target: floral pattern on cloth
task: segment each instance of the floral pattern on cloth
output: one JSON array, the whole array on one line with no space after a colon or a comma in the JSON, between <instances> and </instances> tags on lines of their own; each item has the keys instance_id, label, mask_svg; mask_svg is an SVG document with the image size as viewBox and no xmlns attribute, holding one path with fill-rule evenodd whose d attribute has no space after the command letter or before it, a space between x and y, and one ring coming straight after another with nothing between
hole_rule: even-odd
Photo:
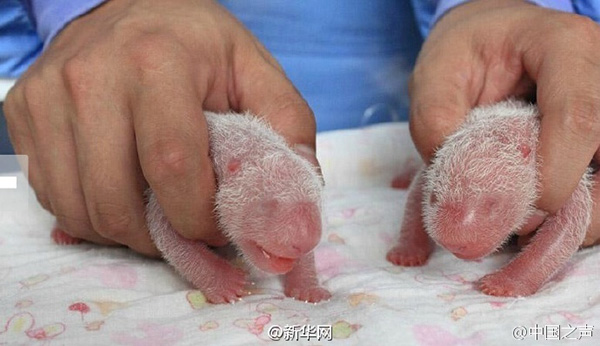
<instances>
[{"instance_id":1,"label":"floral pattern on cloth","mask_svg":"<svg viewBox=\"0 0 600 346\"><path fill-rule=\"evenodd\" d=\"M252 294L234 305L212 305L162 261L147 259L125 249L102 247L90 244L59 246L52 243L49 234L54 220L35 203L28 215L0 214L0 345L81 345L85 344L146 345L172 345L225 344L230 345L271 344L271 329L293 326L328 326L330 341L318 340L313 333L296 334L294 345L505 345L542 344L549 334L541 334L541 328L559 326L564 334L570 326L580 338L576 345L597 345L600 339L600 248L583 249L548 283L534 296L523 298L500 298L483 295L473 285L479 278L507 262L515 253L510 249L479 261L469 262L460 260L438 247L426 266L414 268L395 267L385 260L386 252L398 236L406 195L406 190L391 188L418 166L419 159L409 140L406 124L388 124L357 130L338 131L318 135L318 150L327 186L323 206L323 238L315 253L319 278L334 295L330 301L314 305L284 297L280 278L253 274ZM530 333L520 341L514 330L524 327Z\"/></svg>"}]
</instances>

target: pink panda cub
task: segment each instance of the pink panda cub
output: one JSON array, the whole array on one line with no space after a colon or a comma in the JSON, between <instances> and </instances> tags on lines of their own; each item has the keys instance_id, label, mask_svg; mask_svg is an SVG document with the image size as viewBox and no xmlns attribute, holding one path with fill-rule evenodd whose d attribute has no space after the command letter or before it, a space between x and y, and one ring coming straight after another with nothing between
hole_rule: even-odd
<instances>
[{"instance_id":1,"label":"pink panda cub","mask_svg":"<svg viewBox=\"0 0 600 346\"><path fill-rule=\"evenodd\" d=\"M537 107L521 101L509 100L492 105L475 108L469 113L465 122L454 134L448 137L436 153L431 165L421 170L410 186L399 242L387 253L387 259L395 265L416 266L424 265L433 250L431 239L454 254L458 258L471 260L484 257L498 250L523 226L535 211L534 205L539 195L538 163L536 157L540 125ZM581 245L591 220L592 201L591 196L591 172L587 171L583 176L578 186L566 204L555 214L543 220L531 242L506 266L482 278L479 284L484 293L497 296L527 296L535 293L565 264Z\"/></svg>"},{"instance_id":2,"label":"pink panda cub","mask_svg":"<svg viewBox=\"0 0 600 346\"><path fill-rule=\"evenodd\" d=\"M321 203L322 179L301 150L295 151L290 148L282 137L274 132L264 121L249 114L217 114L205 112L209 132L210 154L217 179L218 189L215 198L215 212L220 228L236 247L248 264L262 271L273 274L284 274L284 291L286 295L303 301L314 302L329 299L331 294L319 285L312 251L321 239ZM203 243L183 238L173 229L164 215L153 192L149 188L146 193L148 198L146 217L152 239L167 261L186 279L203 292L209 302L216 303L233 302L246 294L246 273L215 253ZM52 238L61 243L70 243L64 232L54 229Z\"/></svg>"}]
</instances>

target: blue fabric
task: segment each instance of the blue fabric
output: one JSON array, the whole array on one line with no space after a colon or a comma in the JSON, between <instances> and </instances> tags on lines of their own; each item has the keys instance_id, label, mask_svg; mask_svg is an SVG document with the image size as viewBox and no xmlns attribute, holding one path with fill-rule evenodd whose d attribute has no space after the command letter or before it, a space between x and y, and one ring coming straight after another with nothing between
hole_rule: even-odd
<instances>
[{"instance_id":1,"label":"blue fabric","mask_svg":"<svg viewBox=\"0 0 600 346\"><path fill-rule=\"evenodd\" d=\"M89 11L106 0L22 0L32 19L39 35L46 45L55 37L64 26L77 17Z\"/></svg>"},{"instance_id":2,"label":"blue fabric","mask_svg":"<svg viewBox=\"0 0 600 346\"><path fill-rule=\"evenodd\" d=\"M600 22L600 0L573 0L573 6L576 13L583 14L591 18L597 22Z\"/></svg>"},{"instance_id":3,"label":"blue fabric","mask_svg":"<svg viewBox=\"0 0 600 346\"><path fill-rule=\"evenodd\" d=\"M288 76L307 100L316 114L319 131L353 127L375 122L397 119L406 120L408 112L406 82L422 42L421 34L425 35L438 18L450 8L465 0L332 0L308 0L298 1L276 0L220 0L223 4L257 36L282 64ZM99 4L104 0L0 0L0 29L3 34L0 40L0 76L16 76L40 53L41 41L35 38L33 28L37 29L38 35L48 42L71 20ZM600 11L599 0L530 0L540 5L570 11L570 3L579 13L598 19ZM26 9L33 20L28 23Z\"/></svg>"},{"instance_id":4,"label":"blue fabric","mask_svg":"<svg viewBox=\"0 0 600 346\"><path fill-rule=\"evenodd\" d=\"M255 0L251 1L223 0L221 2L259 38L282 65L288 76L308 102L316 115L318 131L356 127L364 124L398 119L406 120L408 115L407 80L421 45L422 39L419 34L410 2L393 0L308 0L298 1L276 0Z\"/></svg>"},{"instance_id":5,"label":"blue fabric","mask_svg":"<svg viewBox=\"0 0 600 346\"><path fill-rule=\"evenodd\" d=\"M411 0L415 9L415 14L419 25L419 29L423 36L426 37L433 26L443 15L451 9L468 1L469 0ZM526 0L532 3L540 6L566 12L574 12L574 7L575 3L598 3L600 0ZM581 11L576 12L585 15L595 14L597 18L599 13L597 4L595 10ZM585 6L583 7L590 8Z\"/></svg>"},{"instance_id":6,"label":"blue fabric","mask_svg":"<svg viewBox=\"0 0 600 346\"><path fill-rule=\"evenodd\" d=\"M0 78L15 78L25 71L30 64L36 59L37 55L41 52L42 44L35 31L21 3L17 0L0 0Z\"/></svg>"}]
</instances>

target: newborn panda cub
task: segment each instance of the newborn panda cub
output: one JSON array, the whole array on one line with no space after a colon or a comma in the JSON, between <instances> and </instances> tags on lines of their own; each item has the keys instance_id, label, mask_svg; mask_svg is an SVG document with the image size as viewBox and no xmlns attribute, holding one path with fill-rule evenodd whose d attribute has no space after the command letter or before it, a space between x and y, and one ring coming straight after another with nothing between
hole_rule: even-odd
<instances>
[{"instance_id":1,"label":"newborn panda cub","mask_svg":"<svg viewBox=\"0 0 600 346\"><path fill-rule=\"evenodd\" d=\"M538 111L535 106L520 101L508 100L497 104L473 109L462 126L446 140L436 153L430 166L421 170L410 186L399 242L387 253L387 259L394 264L405 266L420 266L426 262L433 249L430 238L459 258L472 260L484 257L500 249L514 233L524 226L535 210L534 204L539 196L538 164L536 160L540 123ZM555 215L542 219L533 239L511 262L499 270L483 277L478 284L485 294L499 296L526 296L535 293L565 264L581 245L591 220L592 201L591 196L591 172L587 170L571 197Z\"/></svg>"},{"instance_id":2,"label":"newborn panda cub","mask_svg":"<svg viewBox=\"0 0 600 346\"><path fill-rule=\"evenodd\" d=\"M249 264L265 272L275 274L285 274L284 283L285 295L302 301L313 302L329 299L331 294L319 285L312 251L321 239L321 204L322 180L302 152L290 149L284 139L273 131L264 121L248 114L217 114L205 112L209 133L210 153L218 184L215 200L215 211L220 228ZM218 255L201 242L184 239L173 229L164 214L151 189L146 192L148 199L146 220L153 240L165 259L185 278L204 293L208 301L215 303L233 302L245 294L246 274ZM53 238L59 243L73 243L62 230L54 229Z\"/></svg>"}]
</instances>

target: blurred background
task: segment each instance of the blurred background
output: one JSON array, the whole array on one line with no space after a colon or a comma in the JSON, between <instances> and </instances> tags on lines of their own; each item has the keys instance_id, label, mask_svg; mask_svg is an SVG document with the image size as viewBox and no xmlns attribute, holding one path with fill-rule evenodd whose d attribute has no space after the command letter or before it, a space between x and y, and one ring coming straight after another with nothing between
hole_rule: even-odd
<instances>
[{"instance_id":1,"label":"blurred background","mask_svg":"<svg viewBox=\"0 0 600 346\"><path fill-rule=\"evenodd\" d=\"M419 33L410 1L384 0L305 0L301 1L267 0L242 1L236 0L221 0L220 2L255 34L278 60L291 80L311 106L317 119L318 131L325 131L358 127L381 122L406 120L408 112L407 79L416 58L422 39ZM33 22L20 1L14 0L0 0L0 79L0 98L4 95L11 82L6 79L18 77L35 59L42 50L42 42L37 36ZM0 152L5 153L11 150L7 145L5 127L2 119Z\"/></svg>"}]
</instances>

